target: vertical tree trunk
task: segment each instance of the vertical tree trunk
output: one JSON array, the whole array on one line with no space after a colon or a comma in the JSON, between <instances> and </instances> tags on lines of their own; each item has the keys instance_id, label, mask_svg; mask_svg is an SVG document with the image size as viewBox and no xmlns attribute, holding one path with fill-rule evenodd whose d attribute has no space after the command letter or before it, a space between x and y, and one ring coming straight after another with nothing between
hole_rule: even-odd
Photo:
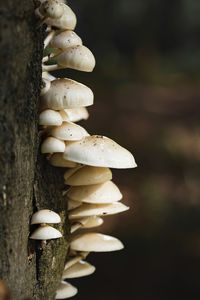
<instances>
[{"instance_id":1,"label":"vertical tree trunk","mask_svg":"<svg viewBox=\"0 0 200 300\"><path fill-rule=\"evenodd\" d=\"M37 119L38 100L41 82L41 61L43 49L43 29L36 29L37 21L34 14L34 5L33 1L17 0L1 1L1 11L0 26L1 30L0 49L1 70L0 87L1 98L0 105L0 278L7 282L13 294L13 298L18 300L30 297L40 300L55 299L55 291L59 283L67 252L67 241L66 204L62 197L63 183L63 175L61 171L48 165L45 159L39 153L39 145ZM30 226L30 218L34 211L43 208L52 209L60 214L62 219L62 224L56 227L63 233L64 239L52 240L43 246L38 242L29 240Z\"/></svg>"}]
</instances>

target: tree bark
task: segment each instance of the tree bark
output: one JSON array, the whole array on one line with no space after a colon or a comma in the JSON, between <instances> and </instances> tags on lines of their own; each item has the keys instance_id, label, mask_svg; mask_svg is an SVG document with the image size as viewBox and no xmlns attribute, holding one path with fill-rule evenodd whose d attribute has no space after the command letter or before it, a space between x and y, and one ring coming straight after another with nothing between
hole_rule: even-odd
<instances>
[{"instance_id":1,"label":"tree bark","mask_svg":"<svg viewBox=\"0 0 200 300\"><path fill-rule=\"evenodd\" d=\"M63 175L62 170L50 166L44 157L39 154L38 121L38 100L41 83L41 62L43 50L43 43L44 33L43 29L36 29L37 20L34 13L34 5L33 1L17 0L1 1L1 14L0 23L1 33L0 46L1 52L0 57L1 65L0 92L1 96L0 107L0 279L6 281L13 295L13 298L18 300L30 297L37 300L47 300L55 299L55 291L61 279L61 275L67 255L68 244L67 240L69 227L66 221L66 204L62 196L63 187ZM30 219L34 211L44 208L51 209L59 213L62 219L62 223L56 226L63 234L63 238L49 241L45 246L37 241L29 241L29 235L34 229L30 224Z\"/></svg>"}]
</instances>

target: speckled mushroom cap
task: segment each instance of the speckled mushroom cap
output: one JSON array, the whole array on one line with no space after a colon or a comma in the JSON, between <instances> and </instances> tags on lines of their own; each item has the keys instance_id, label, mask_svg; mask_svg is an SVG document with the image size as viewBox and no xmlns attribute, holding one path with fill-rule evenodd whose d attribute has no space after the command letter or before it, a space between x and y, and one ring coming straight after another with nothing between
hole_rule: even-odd
<instances>
[{"instance_id":1,"label":"speckled mushroom cap","mask_svg":"<svg viewBox=\"0 0 200 300\"><path fill-rule=\"evenodd\" d=\"M32 235L28 238L32 239L41 240L45 240L61 238L62 236L62 234L56 229L48 225L44 225L39 227L31 234Z\"/></svg>"},{"instance_id":2,"label":"speckled mushroom cap","mask_svg":"<svg viewBox=\"0 0 200 300\"><path fill-rule=\"evenodd\" d=\"M79 45L71 47L68 48L58 56L57 61L58 65L62 67L74 69L81 71L90 72L92 72L95 66L95 59L91 51L86 47L82 45Z\"/></svg>"},{"instance_id":3,"label":"speckled mushroom cap","mask_svg":"<svg viewBox=\"0 0 200 300\"><path fill-rule=\"evenodd\" d=\"M79 125L76 124L71 122L63 122L61 126L54 126L52 127L48 130L49 134L50 135L58 139L66 141L74 141L81 140L84 136L88 136L89 135L85 129Z\"/></svg>"},{"instance_id":4,"label":"speckled mushroom cap","mask_svg":"<svg viewBox=\"0 0 200 300\"><path fill-rule=\"evenodd\" d=\"M95 216L93 215L99 216L103 216L115 214L122 212L123 212L129 209L130 208L120 202L114 202L116 203L106 204L87 204L85 203L69 212L69 219L72 220L78 219L84 217Z\"/></svg>"},{"instance_id":5,"label":"speckled mushroom cap","mask_svg":"<svg viewBox=\"0 0 200 300\"><path fill-rule=\"evenodd\" d=\"M114 251L120 250L124 248L123 244L116 238L106 235L98 233L85 233L87 234L82 234L75 236L72 240L70 244L70 248L73 250L78 251L101 252L105 252Z\"/></svg>"},{"instance_id":6,"label":"speckled mushroom cap","mask_svg":"<svg viewBox=\"0 0 200 300\"><path fill-rule=\"evenodd\" d=\"M74 162L66 160L63 158L63 154L59 153L55 153L48 159L50 160L48 160L51 165L57 167L62 167L73 168L77 166L78 164Z\"/></svg>"},{"instance_id":7,"label":"speckled mushroom cap","mask_svg":"<svg viewBox=\"0 0 200 300\"><path fill-rule=\"evenodd\" d=\"M48 223L53 223L51 224L60 223L61 221L61 219L59 215L53 211L46 209L42 209L44 210L40 210L33 214L32 218L31 219L31 225L35 224Z\"/></svg>"},{"instance_id":8,"label":"speckled mushroom cap","mask_svg":"<svg viewBox=\"0 0 200 300\"><path fill-rule=\"evenodd\" d=\"M61 4L63 9L63 13L61 17L56 19L50 18L49 18L44 22L48 25L52 25L50 26L56 27L60 29L68 30L72 30L75 28L77 20L76 21L76 16L70 7L63 3L59 3Z\"/></svg>"},{"instance_id":9,"label":"speckled mushroom cap","mask_svg":"<svg viewBox=\"0 0 200 300\"><path fill-rule=\"evenodd\" d=\"M62 78L51 81L51 86L47 93L42 96L41 97L41 106L47 108L56 110L60 110L73 107L84 106L88 106L93 104L93 93L90 88L82 84L70 79L65 78Z\"/></svg>"},{"instance_id":10,"label":"speckled mushroom cap","mask_svg":"<svg viewBox=\"0 0 200 300\"><path fill-rule=\"evenodd\" d=\"M81 260L80 261L76 263L72 266L64 271L62 277L62 279L75 278L83 277L86 276L90 275L94 273L96 268L92 265L85 261Z\"/></svg>"},{"instance_id":11,"label":"speckled mushroom cap","mask_svg":"<svg viewBox=\"0 0 200 300\"><path fill-rule=\"evenodd\" d=\"M61 17L63 15L64 11L63 6L59 1L53 0L49 0L47 1L43 1L40 6L39 9L39 11L43 16L48 17L55 19L57 19Z\"/></svg>"},{"instance_id":12,"label":"speckled mushroom cap","mask_svg":"<svg viewBox=\"0 0 200 300\"><path fill-rule=\"evenodd\" d=\"M45 110L39 114L39 125L48 126L59 126L61 125L63 121L61 116L59 112L52 110L48 109L46 110Z\"/></svg>"},{"instance_id":13,"label":"speckled mushroom cap","mask_svg":"<svg viewBox=\"0 0 200 300\"><path fill-rule=\"evenodd\" d=\"M121 192L120 191L116 185L111 181L106 181L106 182L98 184L87 185L77 186L73 186L68 190L67 195L71 199L76 201L80 201L86 203L92 203L96 204L111 203L121 200L122 196Z\"/></svg>"},{"instance_id":14,"label":"speckled mushroom cap","mask_svg":"<svg viewBox=\"0 0 200 300\"><path fill-rule=\"evenodd\" d=\"M99 167L85 166L80 169L79 169L69 176L69 171L67 170L64 175L65 183L72 186L87 185L91 185L105 182L112 179L112 173L110 169L109 168Z\"/></svg>"},{"instance_id":15,"label":"speckled mushroom cap","mask_svg":"<svg viewBox=\"0 0 200 300\"><path fill-rule=\"evenodd\" d=\"M50 47L53 48L57 48L63 50L69 47L78 45L82 45L82 41L80 37L73 31L69 30L66 30L53 37L53 38L50 43Z\"/></svg>"},{"instance_id":16,"label":"speckled mushroom cap","mask_svg":"<svg viewBox=\"0 0 200 300\"><path fill-rule=\"evenodd\" d=\"M122 147L112 140L108 138L103 136L94 135L92 136L85 137L81 140L73 143L67 143L66 148L64 154L64 158L69 160L87 165L103 167L116 168L133 168L137 166L134 159L133 155L129 151Z\"/></svg>"},{"instance_id":17,"label":"speckled mushroom cap","mask_svg":"<svg viewBox=\"0 0 200 300\"><path fill-rule=\"evenodd\" d=\"M43 142L41 146L41 153L50 153L61 152L63 153L65 149L65 143L62 141L53 137L47 137Z\"/></svg>"},{"instance_id":18,"label":"speckled mushroom cap","mask_svg":"<svg viewBox=\"0 0 200 300\"><path fill-rule=\"evenodd\" d=\"M68 283L65 281L61 281L61 282L56 292L56 296L55 299L64 299L72 297L76 295L78 291L76 287L75 287L69 283Z\"/></svg>"},{"instance_id":19,"label":"speckled mushroom cap","mask_svg":"<svg viewBox=\"0 0 200 300\"><path fill-rule=\"evenodd\" d=\"M89 116L88 110L84 107L73 107L75 108L64 109L64 110L68 117L71 122L77 122L81 120L87 120Z\"/></svg>"}]
</instances>

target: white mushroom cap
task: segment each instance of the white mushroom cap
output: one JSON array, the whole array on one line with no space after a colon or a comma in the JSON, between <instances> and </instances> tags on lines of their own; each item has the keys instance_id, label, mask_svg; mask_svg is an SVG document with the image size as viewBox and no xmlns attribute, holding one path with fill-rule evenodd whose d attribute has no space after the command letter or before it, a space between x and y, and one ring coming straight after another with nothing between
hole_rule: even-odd
<instances>
[{"instance_id":1,"label":"white mushroom cap","mask_svg":"<svg viewBox=\"0 0 200 300\"><path fill-rule=\"evenodd\" d=\"M41 153L52 153L59 152L63 153L65 150L65 143L62 141L53 137L50 137L46 138L43 142L41 146Z\"/></svg>"},{"instance_id":2,"label":"white mushroom cap","mask_svg":"<svg viewBox=\"0 0 200 300\"><path fill-rule=\"evenodd\" d=\"M39 118L39 125L48 126L59 126L61 125L63 120L62 119L61 115L56 111L48 109L40 113Z\"/></svg>"},{"instance_id":3,"label":"white mushroom cap","mask_svg":"<svg viewBox=\"0 0 200 300\"><path fill-rule=\"evenodd\" d=\"M63 158L63 154L59 153L54 153L49 159L49 163L54 166L57 167L62 167L73 168L77 166L78 164L74 162L66 160Z\"/></svg>"},{"instance_id":4,"label":"white mushroom cap","mask_svg":"<svg viewBox=\"0 0 200 300\"><path fill-rule=\"evenodd\" d=\"M88 110L84 107L76 107L72 108L64 109L64 110L68 117L71 122L77 122L81 120L87 120L89 116Z\"/></svg>"},{"instance_id":5,"label":"white mushroom cap","mask_svg":"<svg viewBox=\"0 0 200 300\"><path fill-rule=\"evenodd\" d=\"M64 155L64 158L73 161L87 165L103 167L118 168L133 168L137 166L134 159L133 155L129 151L122 147L112 140L106 137L94 135L92 136L85 137L80 141L72 143L67 143Z\"/></svg>"},{"instance_id":6,"label":"white mushroom cap","mask_svg":"<svg viewBox=\"0 0 200 300\"><path fill-rule=\"evenodd\" d=\"M75 201L69 198L67 198L68 206L68 211L72 210L82 205L82 202L78 201Z\"/></svg>"},{"instance_id":7,"label":"white mushroom cap","mask_svg":"<svg viewBox=\"0 0 200 300\"><path fill-rule=\"evenodd\" d=\"M108 181L112 179L112 173L110 169L109 168L101 167L84 166L80 169L76 170L74 173L69 175L68 169L64 175L65 183L72 186L90 185L94 185Z\"/></svg>"},{"instance_id":8,"label":"white mushroom cap","mask_svg":"<svg viewBox=\"0 0 200 300\"><path fill-rule=\"evenodd\" d=\"M80 261L76 263L72 266L64 271L62 277L62 279L75 278L77 278L90 275L94 273L96 268L92 265L87 262L80 260Z\"/></svg>"},{"instance_id":9,"label":"white mushroom cap","mask_svg":"<svg viewBox=\"0 0 200 300\"><path fill-rule=\"evenodd\" d=\"M56 19L60 18L63 14L64 12L63 7L58 1L54 0L47 0L49 1L45 1L40 5L39 10L39 11L43 16L48 17L55 19Z\"/></svg>"},{"instance_id":10,"label":"white mushroom cap","mask_svg":"<svg viewBox=\"0 0 200 300\"><path fill-rule=\"evenodd\" d=\"M61 232L54 228L48 225L43 225L39 227L31 234L32 235L28 238L32 239L41 240L45 240L61 238L62 236Z\"/></svg>"},{"instance_id":11,"label":"white mushroom cap","mask_svg":"<svg viewBox=\"0 0 200 300\"><path fill-rule=\"evenodd\" d=\"M73 250L78 251L101 252L114 251L120 250L124 248L123 244L117 239L113 237L106 235L98 233L85 233L87 234L82 234L75 236L72 240L70 244L70 248Z\"/></svg>"},{"instance_id":12,"label":"white mushroom cap","mask_svg":"<svg viewBox=\"0 0 200 300\"><path fill-rule=\"evenodd\" d=\"M73 31L69 30L66 30L53 37L53 38L50 43L50 47L52 48L65 49L69 47L78 45L82 45L82 41L80 37Z\"/></svg>"},{"instance_id":13,"label":"white mushroom cap","mask_svg":"<svg viewBox=\"0 0 200 300\"><path fill-rule=\"evenodd\" d=\"M93 70L95 66L95 59L91 51L86 47L82 45L78 45L76 46L70 47L68 48L58 56L57 61L58 65L62 67L74 69L81 71L89 72L93 71Z\"/></svg>"},{"instance_id":14,"label":"white mushroom cap","mask_svg":"<svg viewBox=\"0 0 200 300\"><path fill-rule=\"evenodd\" d=\"M112 203L118 201L122 199L122 195L117 186L111 181L106 181L106 182L98 184L87 185L77 186L73 186L68 190L67 195L70 198L76 201L79 201L87 203L94 203L98 204L107 203Z\"/></svg>"},{"instance_id":15,"label":"white mushroom cap","mask_svg":"<svg viewBox=\"0 0 200 300\"><path fill-rule=\"evenodd\" d=\"M41 106L44 107L56 110L60 110L73 107L84 106L88 106L93 104L93 100L94 96L92 90L86 86L73 80L65 78L60 78L62 79L58 79L51 81L51 86L47 93L42 96L41 97Z\"/></svg>"},{"instance_id":16,"label":"white mushroom cap","mask_svg":"<svg viewBox=\"0 0 200 300\"><path fill-rule=\"evenodd\" d=\"M45 21L46 24L51 26L56 27L60 29L68 30L72 30L75 28L77 20L76 21L76 17L74 13L69 6L65 5L67 4L59 3L61 4L63 9L63 13L61 17L57 19L49 18Z\"/></svg>"},{"instance_id":17,"label":"white mushroom cap","mask_svg":"<svg viewBox=\"0 0 200 300\"><path fill-rule=\"evenodd\" d=\"M42 209L44 210L40 210L33 214L31 221L31 225L33 224L50 223L54 224L55 223L60 223L61 221L61 219L59 215L53 211L46 209Z\"/></svg>"},{"instance_id":18,"label":"white mushroom cap","mask_svg":"<svg viewBox=\"0 0 200 300\"><path fill-rule=\"evenodd\" d=\"M74 141L81 140L84 136L88 136L89 135L85 129L79 125L76 124L71 122L63 122L61 126L57 126L49 128L48 132L50 133L48 134L58 139L66 141Z\"/></svg>"},{"instance_id":19,"label":"white mushroom cap","mask_svg":"<svg viewBox=\"0 0 200 300\"><path fill-rule=\"evenodd\" d=\"M72 297L76 295L78 291L77 288L70 284L64 281L61 281L61 282L56 292L56 296L55 299L64 299Z\"/></svg>"},{"instance_id":20,"label":"white mushroom cap","mask_svg":"<svg viewBox=\"0 0 200 300\"><path fill-rule=\"evenodd\" d=\"M103 216L115 214L122 212L123 212L129 209L129 207L128 207L123 204L119 202L114 202L116 203L106 204L83 204L79 207L69 212L69 219L72 220L78 219L84 217L95 216L93 215L99 216Z\"/></svg>"}]
</instances>

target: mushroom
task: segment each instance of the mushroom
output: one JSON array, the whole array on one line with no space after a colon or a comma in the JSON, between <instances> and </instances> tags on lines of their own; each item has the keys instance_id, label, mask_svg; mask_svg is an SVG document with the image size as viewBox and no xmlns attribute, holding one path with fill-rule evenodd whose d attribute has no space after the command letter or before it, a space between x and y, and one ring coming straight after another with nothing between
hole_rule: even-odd
<instances>
[{"instance_id":1,"label":"mushroom","mask_svg":"<svg viewBox=\"0 0 200 300\"><path fill-rule=\"evenodd\" d=\"M66 160L63 158L63 154L59 153L54 153L54 154L50 156L49 160L48 160L51 165L57 167L62 167L73 168L77 166L78 164L74 162Z\"/></svg>"},{"instance_id":2,"label":"mushroom","mask_svg":"<svg viewBox=\"0 0 200 300\"><path fill-rule=\"evenodd\" d=\"M68 283L65 281L61 281L61 282L56 292L56 296L55 299L64 299L72 297L76 295L78 291L76 287L75 287L69 283Z\"/></svg>"},{"instance_id":3,"label":"mushroom","mask_svg":"<svg viewBox=\"0 0 200 300\"><path fill-rule=\"evenodd\" d=\"M72 187L68 190L67 195L70 199L77 201L80 201L86 203L100 204L107 203L112 203L121 200L122 196L122 195L117 186L111 181L107 181L102 183L89 185L75 186Z\"/></svg>"},{"instance_id":4,"label":"mushroom","mask_svg":"<svg viewBox=\"0 0 200 300\"><path fill-rule=\"evenodd\" d=\"M59 112L52 110L48 109L46 110L45 110L39 114L39 125L48 126L59 126L61 125L63 121L61 116Z\"/></svg>"},{"instance_id":5,"label":"mushroom","mask_svg":"<svg viewBox=\"0 0 200 300\"><path fill-rule=\"evenodd\" d=\"M50 17L51 18L56 19L60 18L63 14L64 12L63 7L58 1L54 0L47 0L40 4L39 10L40 14L44 16L46 18Z\"/></svg>"},{"instance_id":6,"label":"mushroom","mask_svg":"<svg viewBox=\"0 0 200 300\"><path fill-rule=\"evenodd\" d=\"M72 186L91 185L105 182L112 179L112 173L110 169L109 168L101 167L85 166L80 169L76 170L73 174L69 176L69 170L66 171L64 175L65 183Z\"/></svg>"},{"instance_id":7,"label":"mushroom","mask_svg":"<svg viewBox=\"0 0 200 300\"><path fill-rule=\"evenodd\" d=\"M40 210L33 214L31 221L31 225L36 224L52 223L53 224L62 222L61 221L61 219L59 215L53 211L46 209L42 209L44 210Z\"/></svg>"},{"instance_id":8,"label":"mushroom","mask_svg":"<svg viewBox=\"0 0 200 300\"><path fill-rule=\"evenodd\" d=\"M129 207L119 202L113 202L115 203L107 204L87 204L85 203L83 204L79 207L69 212L69 218L70 220L79 219L83 217L96 216L102 216L116 214L122 212L123 212L129 209Z\"/></svg>"},{"instance_id":9,"label":"mushroom","mask_svg":"<svg viewBox=\"0 0 200 300\"><path fill-rule=\"evenodd\" d=\"M49 153L62 152L62 154L65 150L65 143L62 141L53 137L47 137L43 142L41 146L41 153Z\"/></svg>"},{"instance_id":10,"label":"mushroom","mask_svg":"<svg viewBox=\"0 0 200 300\"><path fill-rule=\"evenodd\" d=\"M62 110L67 108L83 106L88 106L93 104L93 93L90 88L82 84L70 79L64 78L60 78L62 79L58 79L51 81L51 86L47 93L41 96L41 106L47 108L57 110Z\"/></svg>"},{"instance_id":11,"label":"mushroom","mask_svg":"<svg viewBox=\"0 0 200 300\"><path fill-rule=\"evenodd\" d=\"M92 265L85 261L81 260L80 260L72 266L65 270L64 271L62 277L62 279L77 278L86 276L90 275L94 273L96 268Z\"/></svg>"},{"instance_id":12,"label":"mushroom","mask_svg":"<svg viewBox=\"0 0 200 300\"><path fill-rule=\"evenodd\" d=\"M62 236L61 232L54 228L48 225L42 225L36 229L30 236L29 238L31 239L40 240L45 240L61 238Z\"/></svg>"},{"instance_id":13,"label":"mushroom","mask_svg":"<svg viewBox=\"0 0 200 300\"><path fill-rule=\"evenodd\" d=\"M89 114L86 108L84 107L76 107L72 108L64 109L64 110L67 115L69 119L69 121L73 122L77 122L83 119L83 120L87 120L89 116Z\"/></svg>"},{"instance_id":14,"label":"mushroom","mask_svg":"<svg viewBox=\"0 0 200 300\"><path fill-rule=\"evenodd\" d=\"M85 137L80 141L75 142L70 144L70 142L66 143L66 148L64 154L64 158L69 160L87 165L103 167L116 168L133 168L137 166L134 159L133 155L129 151L122 147L112 140L108 138L103 136L94 135Z\"/></svg>"},{"instance_id":15,"label":"mushroom","mask_svg":"<svg viewBox=\"0 0 200 300\"><path fill-rule=\"evenodd\" d=\"M73 31L69 30L67 30L58 34L51 40L50 45L51 48L57 48L61 50L61 51L69 47L78 45L82 45L82 41L80 37Z\"/></svg>"},{"instance_id":16,"label":"mushroom","mask_svg":"<svg viewBox=\"0 0 200 300\"><path fill-rule=\"evenodd\" d=\"M70 244L70 248L73 250L78 251L99 252L107 252L120 250L124 248L123 244L116 238L106 235L98 233L85 233L87 234L82 234L75 236L72 240Z\"/></svg>"},{"instance_id":17,"label":"mushroom","mask_svg":"<svg viewBox=\"0 0 200 300\"><path fill-rule=\"evenodd\" d=\"M74 141L81 140L84 136L88 136L89 135L85 129L79 125L76 124L71 122L63 122L62 125L58 126L54 126L50 128L49 127L48 134L58 139L66 141Z\"/></svg>"}]
</instances>

